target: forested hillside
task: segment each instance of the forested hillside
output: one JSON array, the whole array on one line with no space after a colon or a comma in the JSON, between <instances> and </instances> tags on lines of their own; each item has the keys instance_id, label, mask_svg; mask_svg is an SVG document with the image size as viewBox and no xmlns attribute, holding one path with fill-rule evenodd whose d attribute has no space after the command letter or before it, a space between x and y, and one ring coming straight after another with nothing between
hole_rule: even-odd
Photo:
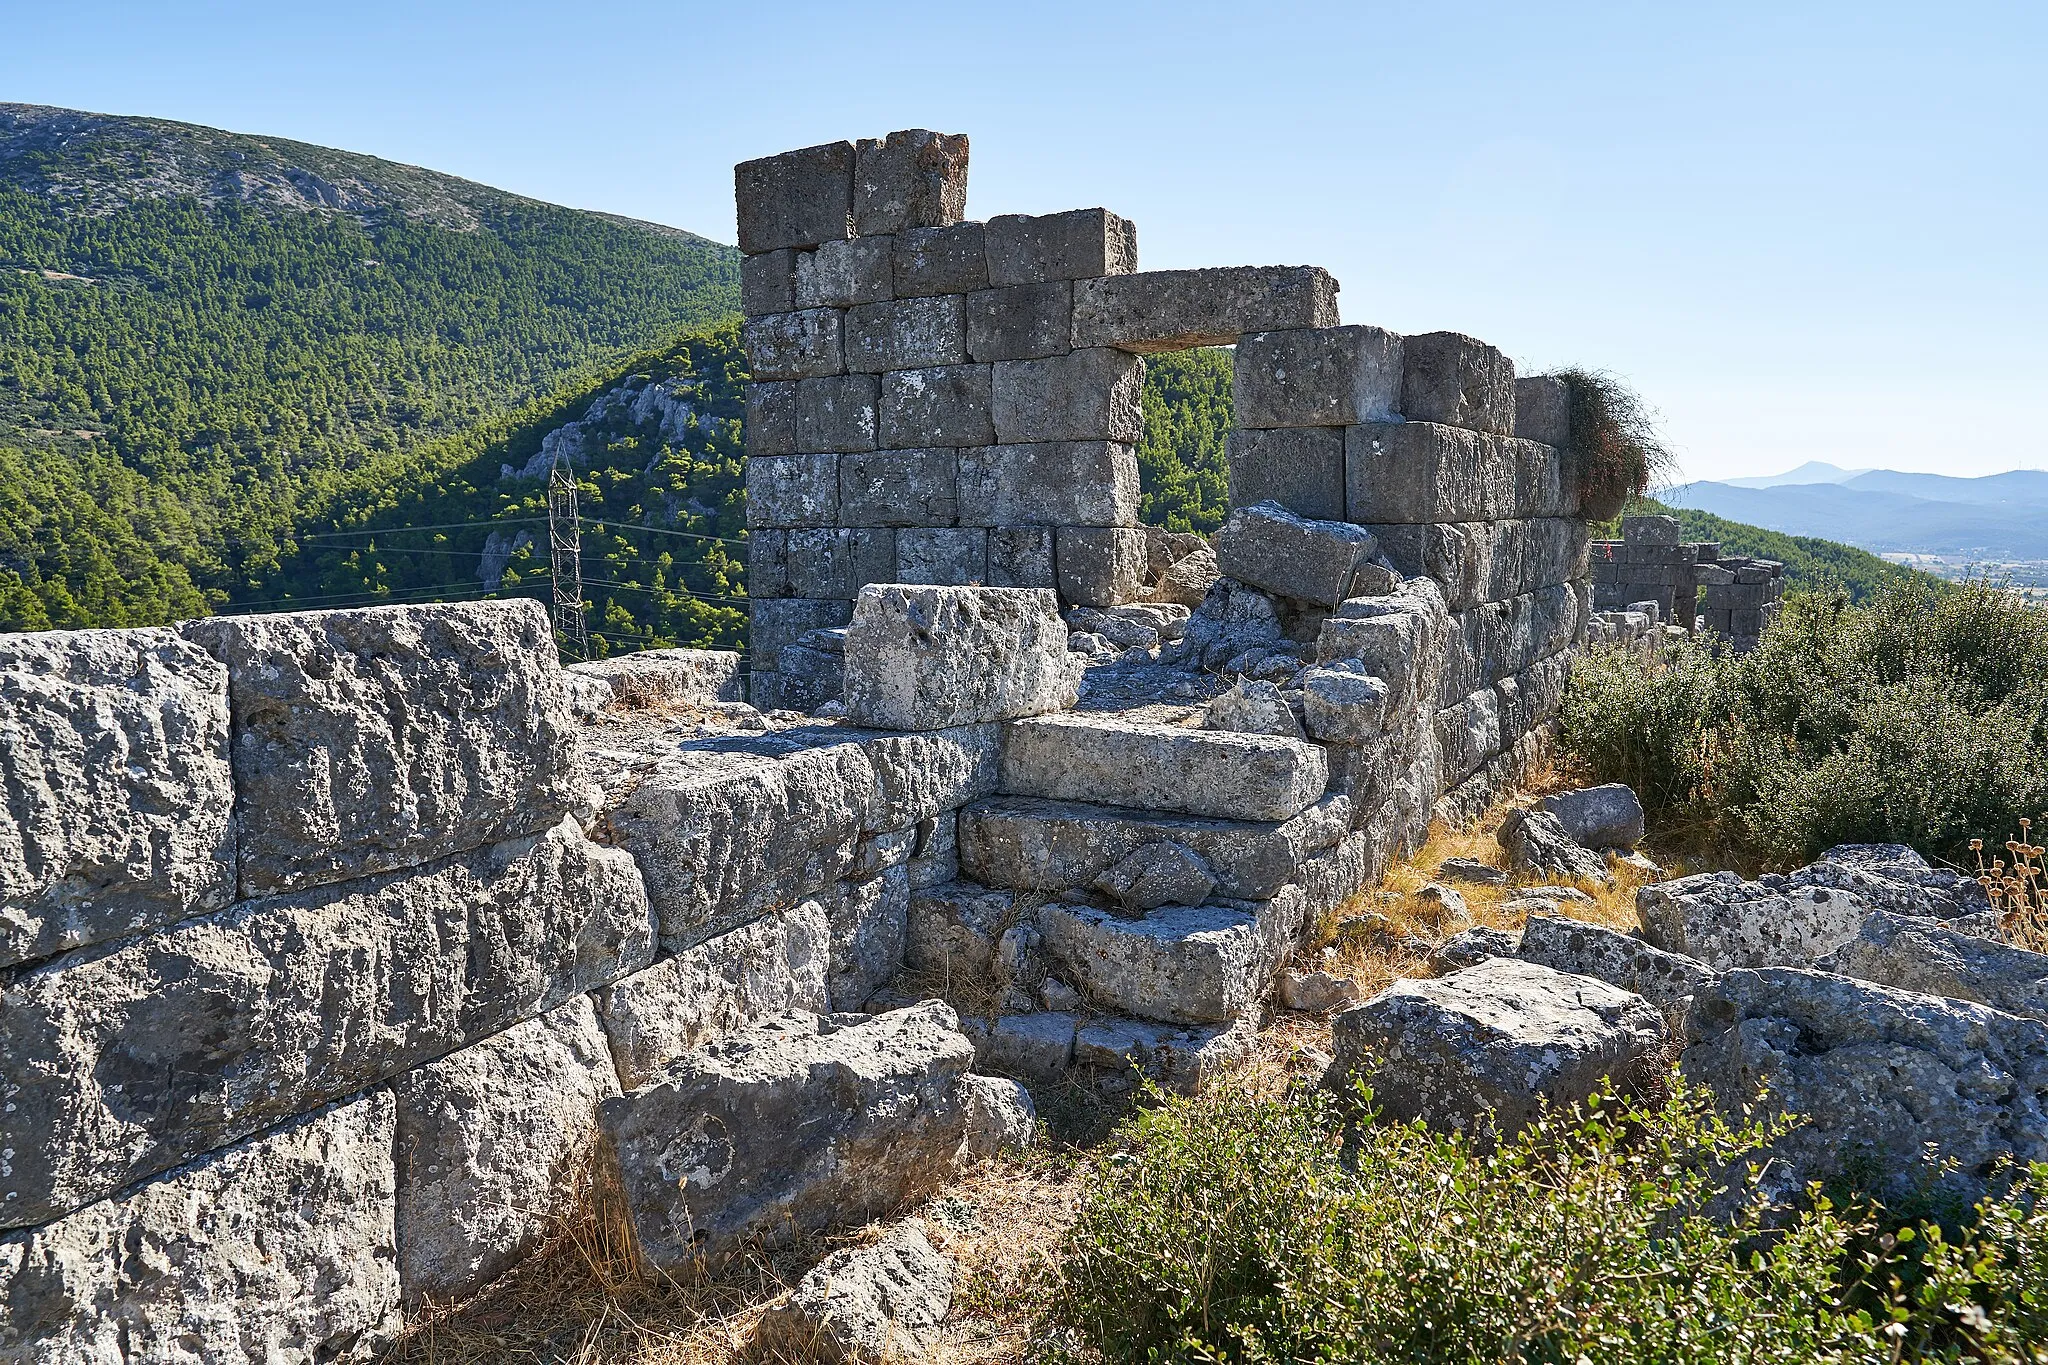
<instances>
[{"instance_id":1,"label":"forested hillside","mask_svg":"<svg viewBox=\"0 0 2048 1365\"><path fill-rule=\"evenodd\" d=\"M373 158L159 122L0 105L0 628L142 624L274 595L296 583L304 534L324 530L377 489L415 485L537 398L548 411L615 371L622 358L736 308L737 253L682 232L549 205Z\"/></svg>"}]
</instances>

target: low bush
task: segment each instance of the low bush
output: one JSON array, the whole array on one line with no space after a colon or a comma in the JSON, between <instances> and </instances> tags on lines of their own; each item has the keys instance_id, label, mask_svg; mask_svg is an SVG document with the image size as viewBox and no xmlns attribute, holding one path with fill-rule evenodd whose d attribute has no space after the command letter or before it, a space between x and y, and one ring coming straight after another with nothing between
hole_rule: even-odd
<instances>
[{"instance_id":1,"label":"low bush","mask_svg":"<svg viewBox=\"0 0 2048 1365\"><path fill-rule=\"evenodd\" d=\"M1101 1163L1052 1275L1043 1332L1052 1357L1116 1361L1627 1362L1727 1360L1793 1362L2048 1362L2048 1207L2035 1204L2048 1167L2037 1166L1951 1232L1932 1221L1889 1223L1874 1204L1843 1210L1823 1198L1767 1227L1754 1206L1726 1214L1715 1175L1762 1143L1761 1129L1728 1127L1696 1092L1681 1092L1658 1109L1621 1108L1610 1098L1485 1153L1418 1127L1365 1125L1345 1144L1345 1102L1323 1095L1170 1100L1133 1118L1118 1149Z\"/></svg>"},{"instance_id":2,"label":"low bush","mask_svg":"<svg viewBox=\"0 0 2048 1365\"><path fill-rule=\"evenodd\" d=\"M1566 386L1570 440L1581 509L1589 519L1597 521L1616 515L1626 504L1669 476L1676 464L1658 433L1655 415L1635 391L1612 374L1575 367L1558 373Z\"/></svg>"}]
</instances>

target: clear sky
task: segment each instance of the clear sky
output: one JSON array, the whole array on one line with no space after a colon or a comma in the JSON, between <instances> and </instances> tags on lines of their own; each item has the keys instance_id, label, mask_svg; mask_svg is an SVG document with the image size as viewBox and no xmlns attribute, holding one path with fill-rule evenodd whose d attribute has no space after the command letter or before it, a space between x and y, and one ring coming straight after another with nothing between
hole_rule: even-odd
<instances>
[{"instance_id":1,"label":"clear sky","mask_svg":"<svg viewBox=\"0 0 2048 1365\"><path fill-rule=\"evenodd\" d=\"M376 153L566 204L630 214L732 241L731 164L797 146L920 125L972 135L971 216L1105 205L1138 222L1142 266L1320 263L1342 280L1344 318L1409 331L1460 329L1504 347L1526 371L1579 363L1624 375L1658 408L1690 477L1768 473L1809 460L1966 474L2048 465L2048 5L1906 4L1086 4L524 3L103 3L99 0L0 0L0 99L165 117Z\"/></svg>"}]
</instances>

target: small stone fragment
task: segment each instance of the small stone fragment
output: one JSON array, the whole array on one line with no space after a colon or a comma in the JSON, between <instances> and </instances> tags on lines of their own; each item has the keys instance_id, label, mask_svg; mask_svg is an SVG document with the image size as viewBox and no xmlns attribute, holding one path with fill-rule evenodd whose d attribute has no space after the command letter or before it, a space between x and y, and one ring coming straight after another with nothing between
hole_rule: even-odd
<instances>
[{"instance_id":1,"label":"small stone fragment","mask_svg":"<svg viewBox=\"0 0 2048 1365\"><path fill-rule=\"evenodd\" d=\"M1158 840L1142 845L1094 878L1093 887L1114 898L1125 909L1138 914L1166 905L1201 905L1214 891L1217 883L1206 861L1183 844Z\"/></svg>"},{"instance_id":2,"label":"small stone fragment","mask_svg":"<svg viewBox=\"0 0 2048 1365\"><path fill-rule=\"evenodd\" d=\"M787 1300L770 1309L756 1328L756 1349L828 1365L889 1365L930 1360L938 1345L953 1296L954 1269L950 1260L932 1246L919 1219L907 1219L873 1245L832 1253L805 1275Z\"/></svg>"}]
</instances>

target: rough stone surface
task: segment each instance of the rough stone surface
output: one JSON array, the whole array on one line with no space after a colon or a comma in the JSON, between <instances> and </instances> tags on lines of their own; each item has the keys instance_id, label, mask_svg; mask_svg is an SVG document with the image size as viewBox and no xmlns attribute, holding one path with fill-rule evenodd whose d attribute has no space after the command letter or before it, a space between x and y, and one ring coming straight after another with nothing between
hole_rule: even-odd
<instances>
[{"instance_id":1,"label":"rough stone surface","mask_svg":"<svg viewBox=\"0 0 2048 1365\"><path fill-rule=\"evenodd\" d=\"M1585 523L1573 518L1546 517L1498 520L1373 526L1383 553L1404 576L1429 576L1441 583L1452 609L1461 611L1481 603L1498 602L1587 576L1591 538Z\"/></svg>"},{"instance_id":2,"label":"rough stone surface","mask_svg":"<svg viewBox=\"0 0 2048 1365\"><path fill-rule=\"evenodd\" d=\"M925 890L911 899L906 956L908 965L951 989L954 983L989 983L994 981L998 941L1017 919L1014 897L1006 892L989 890L970 882L948 882Z\"/></svg>"},{"instance_id":3,"label":"rough stone surface","mask_svg":"<svg viewBox=\"0 0 2048 1365\"><path fill-rule=\"evenodd\" d=\"M1247 1019L1228 1026L1190 1027L1137 1019L1110 1019L1082 1026L1075 1039L1075 1065L1094 1073L1098 1087L1114 1093L1132 1090L1141 1075L1173 1093L1191 1094L1249 1053L1257 1036L1253 1021Z\"/></svg>"},{"instance_id":4,"label":"rough stone surface","mask_svg":"<svg viewBox=\"0 0 2048 1365\"><path fill-rule=\"evenodd\" d=\"M986 245L989 283L998 286L1032 284L1055 280L1081 280L1128 273L1137 269L1136 225L1104 209L1094 208L1038 216L1006 215L988 220Z\"/></svg>"},{"instance_id":5,"label":"rough stone surface","mask_svg":"<svg viewBox=\"0 0 2048 1365\"><path fill-rule=\"evenodd\" d=\"M995 527L1016 525L1126 527L1136 523L1139 504L1139 482L1134 448L1118 442L1076 441L984 447L959 453L959 518L962 525Z\"/></svg>"},{"instance_id":6,"label":"rough stone surface","mask_svg":"<svg viewBox=\"0 0 2048 1365\"><path fill-rule=\"evenodd\" d=\"M960 221L965 211L970 140L964 135L914 129L892 132L884 139L863 139L856 142L852 188L852 213L855 229L862 237L896 233L907 229L947 227Z\"/></svg>"},{"instance_id":7,"label":"rough stone surface","mask_svg":"<svg viewBox=\"0 0 2048 1365\"><path fill-rule=\"evenodd\" d=\"M1520 941L1519 956L1559 971L1594 978L1644 997L1675 1019L1675 1032L1681 1025L1691 998L1714 983L1720 974L1696 959L1662 951L1637 938L1607 927L1566 918L1554 913L1530 913Z\"/></svg>"},{"instance_id":8,"label":"rough stone surface","mask_svg":"<svg viewBox=\"0 0 2048 1365\"><path fill-rule=\"evenodd\" d=\"M1241 334L1299 328L1330 328L1338 324L1337 281L1318 267L1224 267L1122 274L1080 280L1075 287L1073 332L1076 347L1108 346L1140 354L1234 343Z\"/></svg>"},{"instance_id":9,"label":"rough stone surface","mask_svg":"<svg viewBox=\"0 0 2048 1365\"><path fill-rule=\"evenodd\" d=\"M798 453L831 453L871 451L876 445L880 381L872 374L850 374L802 380L798 385L795 444Z\"/></svg>"},{"instance_id":10,"label":"rough stone surface","mask_svg":"<svg viewBox=\"0 0 2048 1365\"><path fill-rule=\"evenodd\" d=\"M1204 729L1277 736L1299 739L1304 738L1300 721L1277 685L1269 680L1242 679L1209 703L1204 716Z\"/></svg>"},{"instance_id":11,"label":"rough stone surface","mask_svg":"<svg viewBox=\"0 0 2048 1365\"><path fill-rule=\"evenodd\" d=\"M1344 432L1336 427L1297 427L1274 429L1232 429L1225 440L1231 506L1244 507L1267 502L1276 503L1300 517L1337 522L1344 521L1346 509Z\"/></svg>"},{"instance_id":12,"label":"rough stone surface","mask_svg":"<svg viewBox=\"0 0 2048 1365\"><path fill-rule=\"evenodd\" d=\"M756 1350L827 1365L891 1365L935 1359L954 1290L954 1267L949 1259L931 1244L919 1219L907 1219L871 1245L832 1253L803 1276L788 1299L770 1308L760 1321L753 1340Z\"/></svg>"},{"instance_id":13,"label":"rough stone surface","mask_svg":"<svg viewBox=\"0 0 2048 1365\"><path fill-rule=\"evenodd\" d=\"M1143 436L1141 396L1144 368L1142 360L1121 350L1093 348L1037 359L996 362L993 367L993 405L995 432L1004 444L1073 441L1111 441L1135 445ZM962 444L989 444L986 440Z\"/></svg>"},{"instance_id":14,"label":"rough stone surface","mask_svg":"<svg viewBox=\"0 0 2048 1365\"><path fill-rule=\"evenodd\" d=\"M853 722L880 728L923 731L1012 719L1070 708L1076 699L1080 668L1067 647L1067 632L1054 593L1044 589L875 585L862 589L847 636L844 702Z\"/></svg>"},{"instance_id":15,"label":"rough stone surface","mask_svg":"<svg viewBox=\"0 0 2048 1365\"><path fill-rule=\"evenodd\" d=\"M1292 428L1339 427L1394 419L1400 412L1402 373L1402 337L1371 326L1334 326L1246 335L1238 341L1234 367L1233 406L1236 422L1244 428Z\"/></svg>"},{"instance_id":16,"label":"rough stone surface","mask_svg":"<svg viewBox=\"0 0 2048 1365\"><path fill-rule=\"evenodd\" d=\"M1301 518L1276 502L1235 508L1215 537L1219 566L1224 575L1288 598L1332 609L1352 597L1391 586L1373 560L1379 550L1375 536L1364 528L1341 521L1314 521Z\"/></svg>"},{"instance_id":17,"label":"rough stone surface","mask_svg":"<svg viewBox=\"0 0 2048 1365\"><path fill-rule=\"evenodd\" d=\"M869 304L851 309L845 321L845 348L847 369L874 375L893 370L965 364L968 358L962 298L954 294ZM917 439L914 434L908 438L892 437L892 442Z\"/></svg>"},{"instance_id":18,"label":"rough stone surface","mask_svg":"<svg viewBox=\"0 0 2048 1365\"><path fill-rule=\"evenodd\" d=\"M34 1144L16 1144L0 1178L0 1227L40 1222L198 1155L396 1075L646 965L653 951L646 898L630 855L592 844L568 820L551 831L486 847L424 868L248 903L103 951L71 955L19 975L0 994L0 1094L10 1106L8 1131L38 1133Z\"/></svg>"},{"instance_id":19,"label":"rough stone surface","mask_svg":"<svg viewBox=\"0 0 2048 1365\"><path fill-rule=\"evenodd\" d=\"M1532 963L1494 956L1435 980L1405 980L1333 1020L1335 1055L1331 1079L1363 1076L1386 1117L1491 1137L1511 1135L1539 1117L1543 1105L1564 1106L1585 1101L1609 1075L1625 1084L1628 1070L1661 1048L1667 1034L1660 1012L1638 996L1584 976L1563 973Z\"/></svg>"},{"instance_id":20,"label":"rough stone surface","mask_svg":"<svg viewBox=\"0 0 2048 1365\"><path fill-rule=\"evenodd\" d=\"M393 1253L394 1105L389 1093L374 1092L184 1166L120 1196L93 1204L57 1221L0 1242L0 1359L27 1362L207 1361L228 1365L289 1365L368 1360L399 1328L399 1274Z\"/></svg>"},{"instance_id":21,"label":"rough stone surface","mask_svg":"<svg viewBox=\"0 0 2048 1365\"><path fill-rule=\"evenodd\" d=\"M825 1013L831 929L824 906L812 899L702 943L612 984L594 996L598 1019L608 1040L621 1087L630 1090L648 1082L677 1057L759 1019L793 1011Z\"/></svg>"},{"instance_id":22,"label":"rough stone surface","mask_svg":"<svg viewBox=\"0 0 2048 1365\"><path fill-rule=\"evenodd\" d=\"M795 1231L856 1224L934 1191L948 1177L967 1133L970 1104L961 1083L974 1053L950 1006L928 1002L875 1017L783 1016L759 1023L677 1060L657 1082L600 1106L601 1157L624 1196L642 1255L656 1268L677 1272L720 1259L755 1238L772 1243Z\"/></svg>"},{"instance_id":23,"label":"rough stone surface","mask_svg":"<svg viewBox=\"0 0 2048 1365\"><path fill-rule=\"evenodd\" d=\"M227 673L210 655L167 629L44 632L0 636L0 912L0 968L226 906L236 895Z\"/></svg>"},{"instance_id":24,"label":"rough stone surface","mask_svg":"<svg viewBox=\"0 0 2048 1365\"><path fill-rule=\"evenodd\" d=\"M1316 667L1306 670L1301 681L1303 713L1309 735L1322 743L1342 745L1367 745L1383 735L1387 721L1388 687L1384 681L1363 672L1361 664L1344 667Z\"/></svg>"},{"instance_id":25,"label":"rough stone surface","mask_svg":"<svg viewBox=\"0 0 2048 1365\"><path fill-rule=\"evenodd\" d=\"M1633 849L1644 835L1645 816L1640 801L1628 786L1616 783L1550 795L1542 798L1541 807L1556 817L1572 840L1588 849L1599 850L1610 848Z\"/></svg>"},{"instance_id":26,"label":"rough stone surface","mask_svg":"<svg viewBox=\"0 0 2048 1365\"><path fill-rule=\"evenodd\" d=\"M1786 1195L1837 1172L1846 1160L1867 1158L1905 1185L1933 1174L1919 1164L1928 1145L1960 1168L1941 1182L1973 1195L1997 1159L2048 1160L2048 1024L2000 1013L1982 1005L1909 992L1815 971L1766 967L1731 971L1694 999L1690 1030L1700 1040L1687 1048L1680 1062L1687 1079L1709 1087L1723 1106L1735 1111L1765 1091L1770 1105L1815 1119L1777 1142L1766 1170L1765 1192Z\"/></svg>"},{"instance_id":27,"label":"rough stone surface","mask_svg":"<svg viewBox=\"0 0 2048 1365\"><path fill-rule=\"evenodd\" d=\"M1826 887L1800 886L1775 895L1763 884L1744 882L1737 874L1723 871L1696 875L1642 887L1637 894L1637 911L1649 942L1662 949L1698 959L1719 970L1779 966L1807 966L1853 939L1872 908L1855 894Z\"/></svg>"},{"instance_id":28,"label":"rough stone surface","mask_svg":"<svg viewBox=\"0 0 2048 1365\"><path fill-rule=\"evenodd\" d=\"M1519 955L1520 934L1488 926L1476 926L1461 931L1444 941L1431 955L1431 964L1442 973L1469 967L1492 958L1513 958Z\"/></svg>"},{"instance_id":29,"label":"rough stone surface","mask_svg":"<svg viewBox=\"0 0 2048 1365\"><path fill-rule=\"evenodd\" d=\"M1036 1108L1028 1091L1016 1081L1001 1077L970 1075L964 1080L969 1106L968 1136L962 1155L969 1160L978 1160L1006 1152L1019 1152L1029 1147L1037 1130Z\"/></svg>"},{"instance_id":30,"label":"rough stone surface","mask_svg":"<svg viewBox=\"0 0 2048 1365\"><path fill-rule=\"evenodd\" d=\"M397 1078L396 1229L402 1294L408 1304L465 1298L540 1244L556 1218L568 1212L579 1185L577 1167L594 1139L597 1104L620 1091L605 1039L588 998L578 996L556 1009Z\"/></svg>"},{"instance_id":31,"label":"rough stone surface","mask_svg":"<svg viewBox=\"0 0 2048 1365\"><path fill-rule=\"evenodd\" d=\"M1440 423L1508 436L1514 435L1517 397L1513 364L1501 350L1454 331L1411 335L1404 339L1401 412L1411 421Z\"/></svg>"},{"instance_id":32,"label":"rough stone surface","mask_svg":"<svg viewBox=\"0 0 2048 1365\"><path fill-rule=\"evenodd\" d=\"M739 163L734 169L740 251L750 255L782 248L806 247L852 235L853 192L855 149L851 142L839 141Z\"/></svg>"},{"instance_id":33,"label":"rough stone surface","mask_svg":"<svg viewBox=\"0 0 2048 1365\"><path fill-rule=\"evenodd\" d=\"M555 824L572 805L573 726L548 617L538 601L517 600L204 619L181 630L227 665L232 727L230 754L236 790L237 858L241 895L251 897L410 866Z\"/></svg>"},{"instance_id":34,"label":"rough stone surface","mask_svg":"<svg viewBox=\"0 0 2048 1365\"><path fill-rule=\"evenodd\" d=\"M1826 851L1819 862L1780 877L1768 874L1758 881L1775 892L1804 885L1850 891L1870 905L1904 915L1951 919L1989 910L1988 894L1973 876L1950 869L1932 867L1916 852L1903 844L1840 845Z\"/></svg>"},{"instance_id":35,"label":"rough stone surface","mask_svg":"<svg viewBox=\"0 0 2048 1365\"><path fill-rule=\"evenodd\" d=\"M1285 972L1280 975L1278 986L1281 1002L1286 1008L1300 1011L1322 1013L1351 1006L1359 1002L1360 990L1355 982L1322 970L1305 972Z\"/></svg>"},{"instance_id":36,"label":"rough stone surface","mask_svg":"<svg viewBox=\"0 0 2048 1365\"><path fill-rule=\"evenodd\" d=\"M989 281L985 247L985 225L978 222L963 222L945 228L907 229L895 234L894 291L897 298L963 294L987 288Z\"/></svg>"},{"instance_id":37,"label":"rough stone surface","mask_svg":"<svg viewBox=\"0 0 2048 1365\"><path fill-rule=\"evenodd\" d=\"M1438 870L1438 875L1449 880L1491 885L1505 885L1508 879L1507 871L1464 856L1443 859Z\"/></svg>"},{"instance_id":38,"label":"rough stone surface","mask_svg":"<svg viewBox=\"0 0 2048 1365\"><path fill-rule=\"evenodd\" d=\"M976 362L1030 359L1066 353L1071 347L1073 284L1064 280L977 291L967 297L965 307L968 349Z\"/></svg>"},{"instance_id":39,"label":"rough stone surface","mask_svg":"<svg viewBox=\"0 0 2048 1365\"><path fill-rule=\"evenodd\" d=\"M1557 448L1567 447L1570 443L1570 397L1568 383L1558 375L1519 377L1515 384L1515 415L1513 435Z\"/></svg>"},{"instance_id":40,"label":"rough stone surface","mask_svg":"<svg viewBox=\"0 0 2048 1365\"><path fill-rule=\"evenodd\" d=\"M1322 749L1297 740L1229 732L1188 730L1182 727L1092 715L1062 715L1017 720L1006 725L1001 780L1004 793L1247 820L1287 820L1322 797L1328 776Z\"/></svg>"},{"instance_id":41,"label":"rough stone surface","mask_svg":"<svg viewBox=\"0 0 2048 1365\"><path fill-rule=\"evenodd\" d=\"M742 337L752 376L757 381L792 380L840 374L845 371L843 315L839 309L817 308L751 318L744 324Z\"/></svg>"},{"instance_id":42,"label":"rough stone surface","mask_svg":"<svg viewBox=\"0 0 2048 1365\"><path fill-rule=\"evenodd\" d=\"M983 446L997 440L991 416L991 366L955 364L893 371L883 376L878 444L887 448L904 448L922 445L953 447Z\"/></svg>"},{"instance_id":43,"label":"rough stone surface","mask_svg":"<svg viewBox=\"0 0 2048 1365\"><path fill-rule=\"evenodd\" d=\"M1162 907L1134 921L1083 905L1056 903L1042 908L1039 919L1049 952L1086 997L1111 1010L1172 1023L1197 1024L1234 1020L1263 994L1284 943L1292 940L1275 921L1285 914L1254 915L1248 907L1218 905Z\"/></svg>"},{"instance_id":44,"label":"rough stone surface","mask_svg":"<svg viewBox=\"0 0 2048 1365\"><path fill-rule=\"evenodd\" d=\"M1044 1011L1000 1016L989 1030L984 1050L987 1064L1001 1071L1040 1080L1056 1080L1063 1076L1072 1061L1077 1028L1077 1017L1067 1012Z\"/></svg>"},{"instance_id":45,"label":"rough stone surface","mask_svg":"<svg viewBox=\"0 0 2048 1365\"><path fill-rule=\"evenodd\" d=\"M610 704L627 710L658 709L677 705L704 706L741 700L740 655L735 651L679 648L646 650L568 666L568 674L601 680L609 688Z\"/></svg>"},{"instance_id":46,"label":"rough stone surface","mask_svg":"<svg viewBox=\"0 0 2048 1365\"><path fill-rule=\"evenodd\" d=\"M1961 932L1938 921L1901 916L1878 909L1865 919L1857 935L1815 964L1821 970L1901 989L1983 1004L2007 1014L2048 1021L2048 955L2032 952L1990 938Z\"/></svg>"},{"instance_id":47,"label":"rough stone surface","mask_svg":"<svg viewBox=\"0 0 2048 1365\"><path fill-rule=\"evenodd\" d=\"M1131 603L1144 594L1144 575L1147 562L1146 536L1141 528L1127 527L1060 526L1055 533L1055 564L1059 593L1063 601L1094 607L1111 607Z\"/></svg>"},{"instance_id":48,"label":"rough stone surface","mask_svg":"<svg viewBox=\"0 0 2048 1365\"><path fill-rule=\"evenodd\" d=\"M832 527L839 513L840 458L834 453L795 454L782 455L751 455L746 463L747 511L749 528Z\"/></svg>"},{"instance_id":49,"label":"rough stone surface","mask_svg":"<svg viewBox=\"0 0 2048 1365\"><path fill-rule=\"evenodd\" d=\"M814 251L794 254L793 309L855 306L891 298L893 239L887 236L865 237L824 242Z\"/></svg>"},{"instance_id":50,"label":"rough stone surface","mask_svg":"<svg viewBox=\"0 0 2048 1365\"><path fill-rule=\"evenodd\" d=\"M1521 813L1520 817L1504 824L1500 836L1512 866L1548 877L1605 884L1611 878L1601 857L1573 841L1557 817L1546 810L1536 809Z\"/></svg>"},{"instance_id":51,"label":"rough stone surface","mask_svg":"<svg viewBox=\"0 0 2048 1365\"><path fill-rule=\"evenodd\" d=\"M911 891L906 867L897 864L876 875L849 882L825 904L830 932L826 984L827 1003L836 1011L854 1011L904 967Z\"/></svg>"},{"instance_id":52,"label":"rough stone surface","mask_svg":"<svg viewBox=\"0 0 2048 1365\"><path fill-rule=\"evenodd\" d=\"M1347 519L1366 525L1575 517L1577 492L1564 480L1560 452L1538 444L1427 421L1413 420L1397 423L1367 423L1346 429Z\"/></svg>"},{"instance_id":53,"label":"rough stone surface","mask_svg":"<svg viewBox=\"0 0 2048 1365\"><path fill-rule=\"evenodd\" d=\"M1142 913L1168 905L1202 905L1216 889L1216 879L1200 856L1184 845L1166 840L1143 844L1095 877L1093 887L1112 898L1127 912Z\"/></svg>"}]
</instances>

